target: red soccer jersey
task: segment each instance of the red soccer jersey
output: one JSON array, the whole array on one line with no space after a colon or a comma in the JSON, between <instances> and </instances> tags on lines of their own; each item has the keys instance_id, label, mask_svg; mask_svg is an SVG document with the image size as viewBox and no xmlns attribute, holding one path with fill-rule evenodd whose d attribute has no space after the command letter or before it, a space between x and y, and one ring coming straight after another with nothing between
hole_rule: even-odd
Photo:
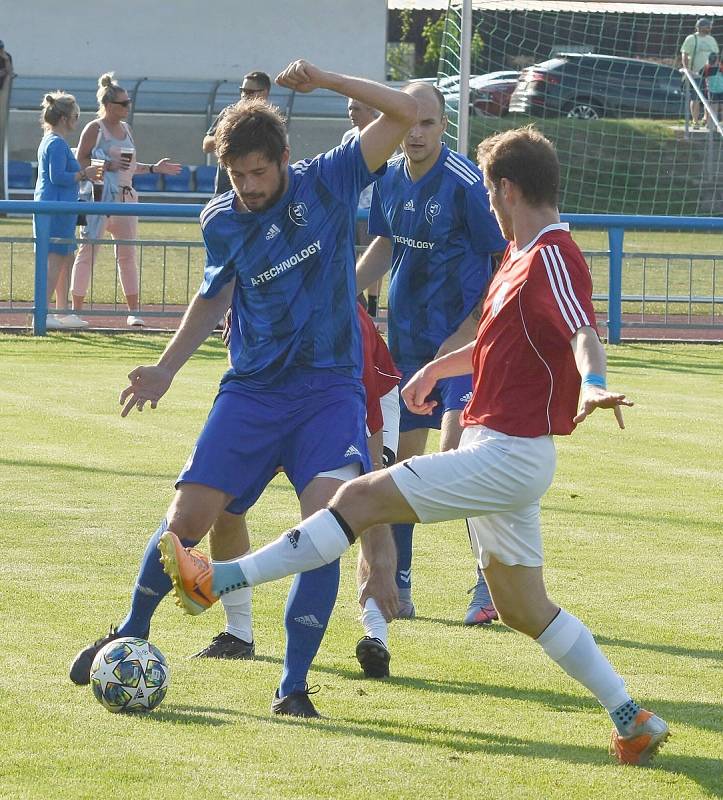
<instances>
[{"instance_id":1,"label":"red soccer jersey","mask_svg":"<svg viewBox=\"0 0 723 800\"><path fill-rule=\"evenodd\" d=\"M532 437L553 434L570 434L574 428L581 382L570 344L571 337L583 326L597 327L592 302L592 283L589 268L582 254L570 235L566 223L545 227L530 244L517 252L509 244L499 269L492 278L484 304L473 354L473 396L462 414L463 425L480 424L509 435Z\"/></svg>"},{"instance_id":2,"label":"red soccer jersey","mask_svg":"<svg viewBox=\"0 0 723 800\"><path fill-rule=\"evenodd\" d=\"M362 305L358 303L357 308L361 332L364 361L362 379L366 393L367 426L370 436L383 428L383 422L380 399L390 391L399 383L401 375L397 370L390 353L388 347L376 328L372 319Z\"/></svg>"}]
</instances>

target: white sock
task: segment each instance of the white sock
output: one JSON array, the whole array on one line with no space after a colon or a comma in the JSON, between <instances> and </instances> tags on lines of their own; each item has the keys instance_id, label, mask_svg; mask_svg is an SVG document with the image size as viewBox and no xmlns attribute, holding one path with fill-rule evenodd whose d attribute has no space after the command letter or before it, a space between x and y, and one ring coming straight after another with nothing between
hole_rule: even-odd
<instances>
[{"instance_id":1,"label":"white sock","mask_svg":"<svg viewBox=\"0 0 723 800\"><path fill-rule=\"evenodd\" d=\"M350 542L334 516L329 510L325 509L315 513L297 526L281 535L277 540L235 561L242 570L246 583L251 586L320 567L335 561L350 547Z\"/></svg>"},{"instance_id":2,"label":"white sock","mask_svg":"<svg viewBox=\"0 0 723 800\"><path fill-rule=\"evenodd\" d=\"M610 713L631 699L625 688L624 681L615 671L595 642L591 633L581 621L561 608L559 613L536 640L551 659L555 661L566 673L586 687Z\"/></svg>"},{"instance_id":3,"label":"white sock","mask_svg":"<svg viewBox=\"0 0 723 800\"><path fill-rule=\"evenodd\" d=\"M385 647L388 647L388 623L382 614L373 598L368 598L363 609L361 618L366 637L376 638L382 641Z\"/></svg>"},{"instance_id":4,"label":"white sock","mask_svg":"<svg viewBox=\"0 0 723 800\"><path fill-rule=\"evenodd\" d=\"M224 608L226 619L225 631L248 643L253 642L252 613L252 589L248 586L222 594L220 600ZM217 563L229 563L227 562L213 562Z\"/></svg>"}]
</instances>

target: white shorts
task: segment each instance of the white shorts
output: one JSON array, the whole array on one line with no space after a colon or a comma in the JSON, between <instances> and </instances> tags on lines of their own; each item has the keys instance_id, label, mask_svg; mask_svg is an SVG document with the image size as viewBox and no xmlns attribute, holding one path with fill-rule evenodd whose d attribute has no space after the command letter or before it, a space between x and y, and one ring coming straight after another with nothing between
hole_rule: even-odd
<instances>
[{"instance_id":1,"label":"white shorts","mask_svg":"<svg viewBox=\"0 0 723 800\"><path fill-rule=\"evenodd\" d=\"M556 456L553 438L549 436L529 438L511 436L480 426L464 428L459 448L445 452L413 457L390 468L389 474L422 523L467 518L472 546L477 553L480 567L487 567L491 555L505 565L541 566L543 562L540 522L540 500L551 484L555 472Z\"/></svg>"}]
</instances>

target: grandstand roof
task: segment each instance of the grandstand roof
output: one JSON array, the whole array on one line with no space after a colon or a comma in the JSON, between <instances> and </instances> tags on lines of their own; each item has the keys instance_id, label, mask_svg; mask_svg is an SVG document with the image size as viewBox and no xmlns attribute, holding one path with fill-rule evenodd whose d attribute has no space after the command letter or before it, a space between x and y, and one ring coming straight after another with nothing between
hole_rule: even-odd
<instances>
[{"instance_id":1,"label":"grandstand roof","mask_svg":"<svg viewBox=\"0 0 723 800\"><path fill-rule=\"evenodd\" d=\"M632 0L625 2L597 2L591 0L508 0L472 0L473 7L477 9L486 8L490 10L528 11L557 11L599 13L605 12L616 13L665 14L723 16L723 5L720 1L714 4L702 0L685 3L680 3L673 0L659 0L655 3L639 2ZM401 9L418 10L447 10L449 0L388 0L388 9L393 10ZM461 0L456 0L455 5L462 6Z\"/></svg>"}]
</instances>

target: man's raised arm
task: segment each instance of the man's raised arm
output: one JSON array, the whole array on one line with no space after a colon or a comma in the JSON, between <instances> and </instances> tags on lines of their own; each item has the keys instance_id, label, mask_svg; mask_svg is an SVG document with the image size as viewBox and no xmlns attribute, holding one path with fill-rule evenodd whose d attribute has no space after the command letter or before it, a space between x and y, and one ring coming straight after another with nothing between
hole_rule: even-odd
<instances>
[{"instance_id":1,"label":"man's raised arm","mask_svg":"<svg viewBox=\"0 0 723 800\"><path fill-rule=\"evenodd\" d=\"M302 59L291 63L275 80L280 85L304 93L320 88L328 89L372 107L381 112L380 116L364 128L360 136L362 154L370 171L376 171L390 158L408 130L417 120L417 104L415 99L406 93L369 80L323 70Z\"/></svg>"}]
</instances>

